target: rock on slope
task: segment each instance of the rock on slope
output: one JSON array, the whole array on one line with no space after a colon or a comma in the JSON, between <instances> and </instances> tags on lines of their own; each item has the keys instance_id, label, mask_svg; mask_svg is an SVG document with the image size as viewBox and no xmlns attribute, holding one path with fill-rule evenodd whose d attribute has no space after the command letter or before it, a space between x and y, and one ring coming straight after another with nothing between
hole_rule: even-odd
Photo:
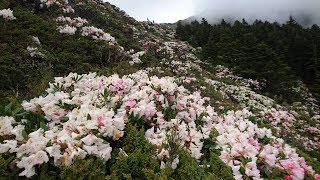
<instances>
[{"instance_id":1,"label":"rock on slope","mask_svg":"<svg viewBox=\"0 0 320 180\"><path fill-rule=\"evenodd\" d=\"M270 98L257 93L261 86L259 82L234 75L232 71L222 66L215 67L197 58L197 50L186 43L175 39L174 31L164 26L147 22L138 22L110 4L87 0L64 1L58 0L46 0L36 1L28 0L23 2L15 1L0 4L4 9L0 11L2 27L1 46L5 52L0 56L7 66L1 66L7 73L8 67L19 64L12 72L20 77L28 79L21 92L20 98L35 96L39 97L23 101L20 109L11 104L1 109L0 148L3 177L23 176L28 177L39 177L48 171L56 173L55 177L67 177L68 167L73 167L78 161L86 162L92 157L100 159L105 167L100 178L161 178L170 177L177 179L189 178L228 179L273 179L277 178L294 179L320 179L319 150L320 123L319 108L307 89L302 85L298 90L310 100L308 104L295 103L287 106L280 105ZM22 81L15 82L10 76L6 77L8 84L2 90L7 97L13 96L6 89L13 89L17 96L19 91L13 87ZM130 137L133 124L135 129L140 129L147 141L141 140L141 146L133 141L139 137ZM136 154L143 152L150 146L155 150L145 154L147 161ZM39 96L48 80L55 76L64 76L54 78L43 95ZM32 69L41 69L41 74L32 74ZM132 142L133 149L128 145L127 141ZM42 73L48 77L43 79ZM34 82L36 78L42 82Z\"/></svg>"}]
</instances>

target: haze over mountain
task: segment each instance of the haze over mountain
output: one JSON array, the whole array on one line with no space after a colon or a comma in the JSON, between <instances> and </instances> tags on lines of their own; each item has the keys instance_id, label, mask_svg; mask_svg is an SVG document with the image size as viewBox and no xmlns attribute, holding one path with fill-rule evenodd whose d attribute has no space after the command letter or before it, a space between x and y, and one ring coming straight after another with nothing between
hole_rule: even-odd
<instances>
[{"instance_id":1,"label":"haze over mountain","mask_svg":"<svg viewBox=\"0 0 320 180\"><path fill-rule=\"evenodd\" d=\"M202 16L212 23L218 22L223 18L232 20L246 18L248 22L253 21L256 19L267 20L272 22L277 21L281 23L287 21L290 15L295 16L299 23L305 25L315 24L320 24L320 14L318 10L320 7L320 1L316 0L308 0L304 1L300 0L261 0L257 1L253 0L239 0L235 1L229 0L180 0L168 1L168 0L153 2L146 0L131 1L123 0L107 0L116 5L127 12L131 16L139 20L150 20L159 23L170 23L190 17L194 16L201 20Z\"/></svg>"},{"instance_id":2,"label":"haze over mountain","mask_svg":"<svg viewBox=\"0 0 320 180\"><path fill-rule=\"evenodd\" d=\"M230 21L245 19L249 22L251 22L257 19L264 20L272 22L276 21L280 23L285 23L292 15L301 25L307 26L320 23L320 14L318 10L320 6L320 1L312 0L303 1L299 0L283 0L279 1L275 0L271 0L267 1L263 0L258 1L246 0L233 1L229 0L223 1L214 0L216 1L202 0L201 3L198 3L196 8L200 11L196 11L196 15L190 19L198 18L196 19L206 18L210 23L214 23L219 22L222 18L226 19Z\"/></svg>"}]
</instances>

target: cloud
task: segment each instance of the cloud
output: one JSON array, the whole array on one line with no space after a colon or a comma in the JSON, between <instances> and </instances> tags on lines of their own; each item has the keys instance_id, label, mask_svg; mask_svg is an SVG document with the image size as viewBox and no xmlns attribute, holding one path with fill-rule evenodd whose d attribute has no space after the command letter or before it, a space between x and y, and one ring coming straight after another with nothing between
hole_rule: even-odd
<instances>
[{"instance_id":1,"label":"cloud","mask_svg":"<svg viewBox=\"0 0 320 180\"><path fill-rule=\"evenodd\" d=\"M166 22L175 22L182 19L196 15L207 18L209 20L219 20L223 18L241 19L244 18L250 20L260 19L263 20L285 22L290 15L301 17L305 19L309 19L312 23L316 23L320 24L320 0L107 0L111 3L116 5L138 20L145 20L147 19L154 20L159 23Z\"/></svg>"},{"instance_id":2,"label":"cloud","mask_svg":"<svg viewBox=\"0 0 320 180\"><path fill-rule=\"evenodd\" d=\"M283 22L287 21L290 15L301 18L309 18L315 23L319 23L320 19L320 0L198 0L196 10L196 14L204 17L210 19L218 19L225 18L229 17L235 19L240 19L244 18L250 20L260 19L263 20Z\"/></svg>"}]
</instances>

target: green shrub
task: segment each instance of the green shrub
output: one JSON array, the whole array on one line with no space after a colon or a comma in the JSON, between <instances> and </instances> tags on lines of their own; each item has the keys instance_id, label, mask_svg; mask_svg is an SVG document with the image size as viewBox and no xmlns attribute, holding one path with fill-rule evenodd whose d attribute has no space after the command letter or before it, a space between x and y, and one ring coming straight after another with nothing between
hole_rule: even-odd
<instances>
[{"instance_id":1,"label":"green shrub","mask_svg":"<svg viewBox=\"0 0 320 180\"><path fill-rule=\"evenodd\" d=\"M104 162L102 159L94 157L90 157L83 160L79 159L75 159L72 165L68 166L62 166L61 169L61 178L67 180L79 179L80 180L100 180L105 179L105 171L106 167Z\"/></svg>"},{"instance_id":2,"label":"green shrub","mask_svg":"<svg viewBox=\"0 0 320 180\"><path fill-rule=\"evenodd\" d=\"M123 146L122 150L118 151L118 157L113 158L117 160L111 166L111 171L110 169L111 174L110 179L147 179L147 177L154 176L158 173L160 173L160 165L156 157L157 154L155 146L151 144L145 139L144 134L144 130L142 127L139 131L135 126L129 125L126 129L126 134L123 140Z\"/></svg>"}]
</instances>

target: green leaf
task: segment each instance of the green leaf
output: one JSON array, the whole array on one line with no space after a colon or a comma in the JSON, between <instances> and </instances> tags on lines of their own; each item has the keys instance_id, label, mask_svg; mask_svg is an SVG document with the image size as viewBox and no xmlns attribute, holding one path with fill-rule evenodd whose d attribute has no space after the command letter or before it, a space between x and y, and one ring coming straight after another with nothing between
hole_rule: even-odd
<instances>
[{"instance_id":1,"label":"green leaf","mask_svg":"<svg viewBox=\"0 0 320 180\"><path fill-rule=\"evenodd\" d=\"M105 89L104 92L104 97L108 97L109 95L108 89Z\"/></svg>"},{"instance_id":2,"label":"green leaf","mask_svg":"<svg viewBox=\"0 0 320 180\"><path fill-rule=\"evenodd\" d=\"M67 117L60 117L60 119L62 122L66 122L70 119Z\"/></svg>"},{"instance_id":3,"label":"green leaf","mask_svg":"<svg viewBox=\"0 0 320 180\"><path fill-rule=\"evenodd\" d=\"M5 112L7 112L11 109L12 105L12 102L9 103L9 104L5 106Z\"/></svg>"},{"instance_id":4,"label":"green leaf","mask_svg":"<svg viewBox=\"0 0 320 180\"><path fill-rule=\"evenodd\" d=\"M245 174L245 170L244 167L240 167L240 172L241 174Z\"/></svg>"},{"instance_id":5,"label":"green leaf","mask_svg":"<svg viewBox=\"0 0 320 180\"><path fill-rule=\"evenodd\" d=\"M277 177L275 177L274 180L283 180L283 178Z\"/></svg>"},{"instance_id":6,"label":"green leaf","mask_svg":"<svg viewBox=\"0 0 320 180\"><path fill-rule=\"evenodd\" d=\"M18 114L15 114L15 116L21 117L26 115L28 113L26 112L22 112Z\"/></svg>"},{"instance_id":7,"label":"green leaf","mask_svg":"<svg viewBox=\"0 0 320 180\"><path fill-rule=\"evenodd\" d=\"M274 169L272 173L272 177L276 177L278 175L279 171L279 169Z\"/></svg>"},{"instance_id":8,"label":"green leaf","mask_svg":"<svg viewBox=\"0 0 320 180\"><path fill-rule=\"evenodd\" d=\"M13 115L15 115L21 111L22 109L23 108L18 108L12 111Z\"/></svg>"},{"instance_id":9,"label":"green leaf","mask_svg":"<svg viewBox=\"0 0 320 180\"><path fill-rule=\"evenodd\" d=\"M264 173L268 176L266 177L270 177L271 174L270 174L269 170L265 169L264 168Z\"/></svg>"},{"instance_id":10,"label":"green leaf","mask_svg":"<svg viewBox=\"0 0 320 180\"><path fill-rule=\"evenodd\" d=\"M28 135L26 131L24 129L22 132L22 135L24 139L27 139Z\"/></svg>"},{"instance_id":11,"label":"green leaf","mask_svg":"<svg viewBox=\"0 0 320 180\"><path fill-rule=\"evenodd\" d=\"M46 131L48 130L48 129L47 125L43 122L41 120L40 124L40 128L41 128Z\"/></svg>"}]
</instances>

